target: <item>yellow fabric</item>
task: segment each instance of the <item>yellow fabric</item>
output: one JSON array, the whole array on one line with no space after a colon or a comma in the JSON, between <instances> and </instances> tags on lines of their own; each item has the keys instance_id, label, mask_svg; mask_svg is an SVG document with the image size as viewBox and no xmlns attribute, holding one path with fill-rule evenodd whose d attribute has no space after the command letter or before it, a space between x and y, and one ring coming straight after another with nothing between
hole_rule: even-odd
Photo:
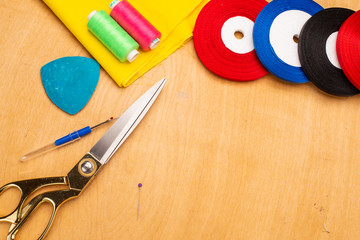
<instances>
[{"instance_id":1,"label":"yellow fabric","mask_svg":"<svg viewBox=\"0 0 360 240\"><path fill-rule=\"evenodd\" d=\"M109 4L112 0L43 0L48 6L75 36L90 53L116 82L120 87L126 87L142 75L167 57L186 42L191 37L196 18L199 12L208 0L183 0L179 1L169 0L128 0L132 5L162 33L161 42L154 50L146 52L140 50L140 56L131 63L122 63L113 56L110 51L87 30L87 16L94 10L104 10L110 14Z\"/></svg>"}]
</instances>

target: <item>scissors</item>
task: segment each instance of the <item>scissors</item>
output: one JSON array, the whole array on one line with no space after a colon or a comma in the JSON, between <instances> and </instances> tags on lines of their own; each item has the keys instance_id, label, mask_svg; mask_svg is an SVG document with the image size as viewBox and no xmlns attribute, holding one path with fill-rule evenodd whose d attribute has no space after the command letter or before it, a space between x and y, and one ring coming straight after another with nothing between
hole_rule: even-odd
<instances>
[{"instance_id":1,"label":"scissors","mask_svg":"<svg viewBox=\"0 0 360 240\"><path fill-rule=\"evenodd\" d=\"M153 86L144 94L130 107L126 111L112 126L98 142L93 147L89 152L85 154L82 158L70 171L67 176L59 177L54 177L31 179L9 183L0 188L0 194L10 188L18 188L21 192L21 197L18 205L15 210L8 215L0 218L0 222L10 222L11 224L6 240L14 240L16 234L36 208L41 204L46 202L52 204L52 213L48 223L38 240L43 239L48 232L52 224L58 209L64 202L77 197L108 161L141 121L156 99L161 91L166 81L165 77ZM33 198L25 205L24 204L29 195L39 189L51 185L66 185L69 189L46 192L38 195Z\"/></svg>"}]
</instances>

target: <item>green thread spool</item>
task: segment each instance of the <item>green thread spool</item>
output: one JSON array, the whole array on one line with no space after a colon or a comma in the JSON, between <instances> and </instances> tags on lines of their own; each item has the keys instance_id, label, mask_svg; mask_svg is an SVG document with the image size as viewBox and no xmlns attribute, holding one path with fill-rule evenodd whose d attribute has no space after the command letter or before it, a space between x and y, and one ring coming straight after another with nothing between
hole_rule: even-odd
<instances>
[{"instance_id":1,"label":"green thread spool","mask_svg":"<svg viewBox=\"0 0 360 240\"><path fill-rule=\"evenodd\" d=\"M136 50L139 48L139 44L113 19L103 10L99 11L100 12L95 11L91 12L88 17L88 22L87 26L91 33L95 35L121 62L127 61L132 62L140 53Z\"/></svg>"}]
</instances>

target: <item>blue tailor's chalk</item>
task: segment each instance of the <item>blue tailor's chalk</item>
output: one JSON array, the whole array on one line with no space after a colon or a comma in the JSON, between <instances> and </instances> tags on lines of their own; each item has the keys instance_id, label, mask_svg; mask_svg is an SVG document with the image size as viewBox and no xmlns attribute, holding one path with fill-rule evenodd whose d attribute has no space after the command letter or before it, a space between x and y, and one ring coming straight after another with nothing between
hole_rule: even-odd
<instances>
[{"instance_id":1,"label":"blue tailor's chalk","mask_svg":"<svg viewBox=\"0 0 360 240\"><path fill-rule=\"evenodd\" d=\"M72 115L77 113L82 109L83 109L90 99L98 83L100 72L100 65L95 60L84 57L63 57L48 63L41 68L41 79L46 92L51 101L62 110Z\"/></svg>"}]
</instances>

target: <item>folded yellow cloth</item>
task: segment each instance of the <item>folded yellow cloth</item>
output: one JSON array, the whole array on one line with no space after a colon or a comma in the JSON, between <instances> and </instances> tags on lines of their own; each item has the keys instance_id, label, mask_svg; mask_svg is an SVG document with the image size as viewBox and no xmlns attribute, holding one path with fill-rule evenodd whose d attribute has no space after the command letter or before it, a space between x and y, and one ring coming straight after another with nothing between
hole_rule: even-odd
<instances>
[{"instance_id":1,"label":"folded yellow cloth","mask_svg":"<svg viewBox=\"0 0 360 240\"><path fill-rule=\"evenodd\" d=\"M184 44L187 40L191 38L196 18L201 9L210 0L183 0L179 1L169 0L128 0L138 11L162 33L161 42L155 49L147 52L140 50L140 56L131 63L121 63L100 41L87 30L87 16L94 10L104 10L110 14L109 4L112 0L43 0L73 34L116 82L120 87L126 87L142 75L167 57Z\"/></svg>"}]
</instances>

